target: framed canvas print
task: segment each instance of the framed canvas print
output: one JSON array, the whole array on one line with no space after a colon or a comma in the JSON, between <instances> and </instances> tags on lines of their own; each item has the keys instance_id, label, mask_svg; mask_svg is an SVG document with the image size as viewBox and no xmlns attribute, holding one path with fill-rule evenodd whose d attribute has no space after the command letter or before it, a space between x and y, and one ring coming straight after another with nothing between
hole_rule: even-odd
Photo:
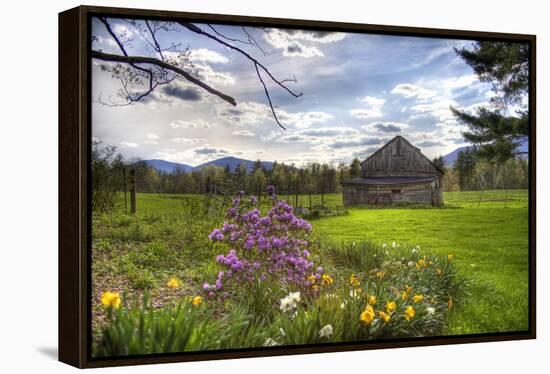
<instances>
[{"instance_id":1,"label":"framed canvas print","mask_svg":"<svg viewBox=\"0 0 550 374\"><path fill-rule=\"evenodd\" d=\"M90 367L496 341L535 338L535 36L511 34L96 7L71 8L59 15L59 225L59 360L78 367Z\"/></svg>"}]
</instances>

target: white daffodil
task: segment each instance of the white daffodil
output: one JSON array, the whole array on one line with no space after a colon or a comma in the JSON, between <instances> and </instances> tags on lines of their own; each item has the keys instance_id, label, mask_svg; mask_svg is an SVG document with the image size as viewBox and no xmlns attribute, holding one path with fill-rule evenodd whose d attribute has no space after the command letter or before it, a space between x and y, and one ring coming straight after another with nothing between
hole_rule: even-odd
<instances>
[{"instance_id":1,"label":"white daffodil","mask_svg":"<svg viewBox=\"0 0 550 374\"><path fill-rule=\"evenodd\" d=\"M413 261L409 261L407 264L407 266L412 268L413 267L415 266L415 262Z\"/></svg>"},{"instance_id":2,"label":"white daffodil","mask_svg":"<svg viewBox=\"0 0 550 374\"><path fill-rule=\"evenodd\" d=\"M322 338L330 338L330 337L333 333L333 327L329 324L327 325L326 325L322 328L319 331L319 336Z\"/></svg>"},{"instance_id":3,"label":"white daffodil","mask_svg":"<svg viewBox=\"0 0 550 374\"><path fill-rule=\"evenodd\" d=\"M396 248L397 247L397 243L395 242L396 241L392 242L392 248Z\"/></svg>"},{"instance_id":4,"label":"white daffodil","mask_svg":"<svg viewBox=\"0 0 550 374\"><path fill-rule=\"evenodd\" d=\"M433 307L430 307L426 308L426 311L429 316L433 316L435 313L435 308Z\"/></svg>"},{"instance_id":5,"label":"white daffodil","mask_svg":"<svg viewBox=\"0 0 550 374\"><path fill-rule=\"evenodd\" d=\"M300 292L293 292L295 293L290 293L285 297L281 299L280 300L280 309L284 312L290 311L294 310L297 306L297 303L300 302Z\"/></svg>"}]
</instances>

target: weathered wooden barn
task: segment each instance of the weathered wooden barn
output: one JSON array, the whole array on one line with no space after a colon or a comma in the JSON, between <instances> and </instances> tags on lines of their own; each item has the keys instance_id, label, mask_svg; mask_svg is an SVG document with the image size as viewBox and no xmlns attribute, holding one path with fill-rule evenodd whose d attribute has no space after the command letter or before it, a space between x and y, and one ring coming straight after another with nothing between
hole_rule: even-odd
<instances>
[{"instance_id":1,"label":"weathered wooden barn","mask_svg":"<svg viewBox=\"0 0 550 374\"><path fill-rule=\"evenodd\" d=\"M401 136L396 136L386 144L361 163L361 176L359 177L342 181L344 205L369 204L391 205L401 202L423 203L438 206L443 204L441 181L444 171L421 153L420 149L414 146L407 140Z\"/></svg>"}]
</instances>

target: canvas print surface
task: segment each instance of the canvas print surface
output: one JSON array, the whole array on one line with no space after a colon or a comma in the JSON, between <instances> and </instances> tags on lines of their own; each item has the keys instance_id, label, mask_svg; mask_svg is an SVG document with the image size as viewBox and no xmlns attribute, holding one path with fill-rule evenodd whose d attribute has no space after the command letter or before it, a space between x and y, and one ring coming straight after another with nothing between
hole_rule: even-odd
<instances>
[{"instance_id":1,"label":"canvas print surface","mask_svg":"<svg viewBox=\"0 0 550 374\"><path fill-rule=\"evenodd\" d=\"M529 75L529 45L518 43L200 23L95 16L91 21L92 134L91 153L91 288L92 357L117 357L150 354L392 340L423 337L525 331L529 329L528 307Z\"/></svg>"}]
</instances>

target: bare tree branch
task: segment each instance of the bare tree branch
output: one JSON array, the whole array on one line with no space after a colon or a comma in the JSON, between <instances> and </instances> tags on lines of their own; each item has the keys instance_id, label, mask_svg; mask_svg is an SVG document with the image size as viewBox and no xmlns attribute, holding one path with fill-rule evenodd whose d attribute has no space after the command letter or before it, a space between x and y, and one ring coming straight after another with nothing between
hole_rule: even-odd
<instances>
[{"instance_id":1,"label":"bare tree branch","mask_svg":"<svg viewBox=\"0 0 550 374\"><path fill-rule=\"evenodd\" d=\"M250 41L246 41L239 39L235 38L231 38L227 36L222 34L215 29L212 25L208 24L206 25L217 35L222 38L232 42L236 42L244 44L253 46L253 45Z\"/></svg>"},{"instance_id":2,"label":"bare tree branch","mask_svg":"<svg viewBox=\"0 0 550 374\"><path fill-rule=\"evenodd\" d=\"M124 47L123 43L119 40L118 36L115 34L110 25L105 18L99 17L100 21L104 24L108 32L115 41L119 47L122 53L126 56L128 56L127 52ZM154 84L153 83L153 72L149 69L145 69L141 67L131 64L132 67L145 73L148 74L149 80L149 93L152 92ZM128 96L129 102L130 103L133 101L131 97L132 96Z\"/></svg>"},{"instance_id":3,"label":"bare tree branch","mask_svg":"<svg viewBox=\"0 0 550 374\"><path fill-rule=\"evenodd\" d=\"M242 26L242 28L243 32L247 35L249 42L256 47L262 52L265 57L267 54L264 50L250 33L246 30L245 26ZM284 82L283 80L282 82Z\"/></svg>"},{"instance_id":4,"label":"bare tree branch","mask_svg":"<svg viewBox=\"0 0 550 374\"><path fill-rule=\"evenodd\" d=\"M126 96L128 102L124 106L140 100L153 92L158 86L172 82L177 76L181 76L185 79L234 106L238 105L234 98L215 89L181 68L182 64L178 61L170 59L166 60L163 51L173 49L175 45L163 50L157 38L157 31L162 30L167 30L166 24L160 26L156 23L145 20L143 26L133 22L131 23L136 29L139 34L158 55L154 57L128 55L125 46L125 41L114 32L106 18L99 17L100 21L104 24L108 32L120 49L122 55L105 53L99 50L92 50L92 57L100 60L130 65L135 71L128 70L119 75L122 86L121 94ZM240 26L247 39L243 40L226 36L221 33L209 24L207 26L212 30L213 34L205 31L191 23L183 22L174 23L193 32L207 37L232 50L236 51L252 62L259 80L262 85L273 116L279 127L286 130L278 118L267 86L261 73L266 74L273 82L294 97L299 98L303 93L297 93L288 87L285 83L297 83L296 77L279 80L262 63L245 51L229 42L245 44L257 48L266 56L266 53L259 44L251 33L244 26ZM132 84L141 83L144 74L150 82L147 90L138 94L132 94L129 89ZM117 75L121 72L115 67L112 71ZM181 59L185 57L180 53Z\"/></svg>"},{"instance_id":5,"label":"bare tree branch","mask_svg":"<svg viewBox=\"0 0 550 374\"><path fill-rule=\"evenodd\" d=\"M257 75L264 88L265 94L268 100L271 111L276 122L283 130L287 130L286 129L279 121L274 109L267 87L261 76L260 72L258 68L258 64L254 64Z\"/></svg>"},{"instance_id":6,"label":"bare tree branch","mask_svg":"<svg viewBox=\"0 0 550 374\"><path fill-rule=\"evenodd\" d=\"M281 81L274 77L270 71L262 64L256 59L246 52L241 49L230 44L219 38L204 31L195 25L191 23L182 22L178 22L179 24L193 32L203 35L218 42L227 47L238 52L244 56L255 64L265 72L271 79L274 82L285 90L293 96L297 98L303 95L302 93L295 93L289 88Z\"/></svg>"},{"instance_id":7,"label":"bare tree branch","mask_svg":"<svg viewBox=\"0 0 550 374\"><path fill-rule=\"evenodd\" d=\"M156 38L156 32L152 30L152 29L148 20L145 20L146 25L151 35L152 40L153 40L156 51L158 52L162 60L164 61L164 58L161 47Z\"/></svg>"},{"instance_id":8,"label":"bare tree branch","mask_svg":"<svg viewBox=\"0 0 550 374\"><path fill-rule=\"evenodd\" d=\"M90 57L105 61L133 64L150 64L176 73L180 75L190 82L202 88L208 92L220 98L234 106L237 105L236 100L232 97L225 94L213 88L180 68L153 57L141 56L124 56L113 54L104 53L102 52L93 50Z\"/></svg>"}]
</instances>

